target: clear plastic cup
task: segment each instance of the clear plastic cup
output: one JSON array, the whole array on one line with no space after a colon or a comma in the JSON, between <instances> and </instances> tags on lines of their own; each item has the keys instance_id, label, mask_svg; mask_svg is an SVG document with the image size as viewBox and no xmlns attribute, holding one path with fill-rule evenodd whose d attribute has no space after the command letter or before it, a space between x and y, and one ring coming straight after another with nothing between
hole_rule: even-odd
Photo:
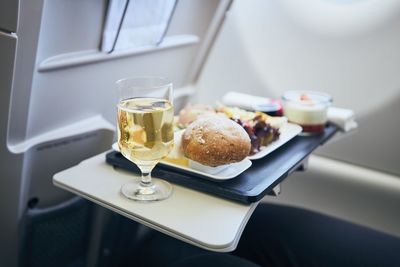
<instances>
[{"instance_id":1,"label":"clear plastic cup","mask_svg":"<svg viewBox=\"0 0 400 267\"><path fill-rule=\"evenodd\" d=\"M332 97L325 93L314 91L298 91L294 90L292 91L287 91L283 94L282 99L283 104L284 114L288 119L289 122L294 123L300 125L303 129L303 134L315 134L323 132L325 128L327 121L327 111L328 107L332 104Z\"/></svg>"}]
</instances>

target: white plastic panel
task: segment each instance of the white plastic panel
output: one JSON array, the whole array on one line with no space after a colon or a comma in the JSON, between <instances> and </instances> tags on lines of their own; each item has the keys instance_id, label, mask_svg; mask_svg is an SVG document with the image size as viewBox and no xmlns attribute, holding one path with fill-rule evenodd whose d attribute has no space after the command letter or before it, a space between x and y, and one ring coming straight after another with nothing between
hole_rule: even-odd
<instances>
[{"instance_id":1,"label":"white plastic panel","mask_svg":"<svg viewBox=\"0 0 400 267\"><path fill-rule=\"evenodd\" d=\"M29 186L27 197L29 199L35 198L38 202L36 207L48 207L69 199L72 194L54 187L51 181L53 174L80 163L82 158L87 158L102 152L109 148L109 144L112 140L114 135L113 129L99 129L90 131L84 131L80 134L70 135L64 138L44 142L28 150L26 153L25 179Z\"/></svg>"},{"instance_id":2,"label":"white plastic panel","mask_svg":"<svg viewBox=\"0 0 400 267\"><path fill-rule=\"evenodd\" d=\"M18 224L16 223L16 219L19 215L20 200L18 196L20 191L21 181L15 178L22 173L22 165L21 158L10 154L7 148L7 126L11 92L17 42L16 36L0 32L0 121L0 211L1 215L0 224L0 234L1 238L0 245L0 266L16 266L17 246L17 241L16 236Z\"/></svg>"},{"instance_id":3,"label":"white plastic panel","mask_svg":"<svg viewBox=\"0 0 400 267\"><path fill-rule=\"evenodd\" d=\"M20 14L17 33L18 39L17 47L16 51L15 68L13 79L12 95L10 101L11 108L10 109L8 121L8 128L7 145L13 145L25 139L29 108L29 104L31 92L36 56L37 47L38 43L43 1L39 0L32 1L28 0L20 0Z\"/></svg>"},{"instance_id":4,"label":"white plastic panel","mask_svg":"<svg viewBox=\"0 0 400 267\"><path fill-rule=\"evenodd\" d=\"M202 61L197 59L199 50L203 50L211 42L203 42L208 33L208 28L220 3L212 0L202 1L189 0L179 1L167 33L167 40L179 40L175 42L166 42L159 47L144 48L140 51L122 51L108 56L98 51L100 43L102 26L107 1L88 0L80 1L57 0L53 1L45 0L42 7L36 8L36 19L40 18L40 26L29 20L22 24L24 30L34 27L28 32L23 32L23 37L29 36L31 32L40 31L39 35L33 36L30 46L21 46L21 51L34 49L37 44L36 54L21 57L17 67L25 72L18 71L16 77L26 77L14 93L25 97L30 96L29 104L14 97L13 102L16 111L11 113L8 144L12 147L27 147L29 140L73 123L99 114L111 123L115 122L115 81L126 76L153 75L166 76L173 82L176 89L186 87L192 83L194 68L200 68L202 64L192 63ZM35 60L32 83L26 83L30 72L26 69L32 59ZM27 2L22 8L22 12L31 4ZM187 36L189 38L175 38L181 36ZM17 109L21 105L26 108ZM212 30L218 30L215 26Z\"/></svg>"},{"instance_id":5,"label":"white plastic panel","mask_svg":"<svg viewBox=\"0 0 400 267\"><path fill-rule=\"evenodd\" d=\"M19 0L2 0L0 3L0 31L13 32L17 32L18 12Z\"/></svg>"},{"instance_id":6,"label":"white plastic panel","mask_svg":"<svg viewBox=\"0 0 400 267\"><path fill-rule=\"evenodd\" d=\"M218 99L229 90L241 91L266 96L278 97L286 90L304 89L325 91L333 95L335 106L354 109L359 125L358 132L337 142L328 145L318 153L344 161L400 175L400 166L397 161L400 156L400 143L398 139L400 132L400 76L397 72L400 68L400 8L398 1L321 1L309 1L306 7L300 8L298 1L267 1L263 0L251 1L237 0L233 5L222 30L205 67L199 82L199 102L209 103ZM322 17L321 12L330 13ZM211 90L213 95L207 95Z\"/></svg>"},{"instance_id":7,"label":"white plastic panel","mask_svg":"<svg viewBox=\"0 0 400 267\"><path fill-rule=\"evenodd\" d=\"M106 1L102 0L87 0L77 1L55 0L44 0L42 20L40 31L40 46L37 52L37 61L40 62L46 58L65 53L80 51L90 50L99 48L106 5Z\"/></svg>"}]
</instances>

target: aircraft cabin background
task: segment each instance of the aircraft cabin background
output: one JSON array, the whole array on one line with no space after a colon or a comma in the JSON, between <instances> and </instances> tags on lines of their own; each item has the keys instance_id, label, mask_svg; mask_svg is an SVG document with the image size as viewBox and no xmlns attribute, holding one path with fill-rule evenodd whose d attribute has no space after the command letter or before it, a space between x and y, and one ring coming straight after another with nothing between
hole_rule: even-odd
<instances>
[{"instance_id":1,"label":"aircraft cabin background","mask_svg":"<svg viewBox=\"0 0 400 267\"><path fill-rule=\"evenodd\" d=\"M357 132L326 144L311 159L307 172L294 174L283 182L283 193L277 198L266 197L263 201L304 208L333 216L395 236L400 237L400 141L400 74L400 2L393 0L323 0L319 1L271 0L178 0L166 34L160 44L104 53L100 48L108 1L104 0L1 0L0 8L0 266L16 266L30 260L40 262L40 257L53 257L93 265L101 258L103 238L107 237L114 215L87 202L78 202L74 195L53 186L52 175L76 164L89 157L109 149L115 138L115 81L123 77L146 75L166 76L173 81L176 93L176 109L182 108L187 102L213 103L230 90L278 99L285 90L324 90L333 96L335 106L350 108L355 111L359 125ZM46 234L51 227L60 233L59 237ZM43 251L56 251L60 254L40 255ZM25 239L36 230L39 238Z\"/></svg>"}]
</instances>

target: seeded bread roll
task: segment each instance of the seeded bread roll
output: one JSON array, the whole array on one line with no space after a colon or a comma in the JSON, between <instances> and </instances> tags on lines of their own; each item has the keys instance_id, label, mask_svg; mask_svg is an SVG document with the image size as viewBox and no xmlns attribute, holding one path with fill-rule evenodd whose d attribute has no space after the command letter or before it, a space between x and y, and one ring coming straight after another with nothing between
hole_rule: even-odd
<instances>
[{"instance_id":1,"label":"seeded bread roll","mask_svg":"<svg viewBox=\"0 0 400 267\"><path fill-rule=\"evenodd\" d=\"M218 116L211 116L198 119L190 124L182 135L182 146L184 155L188 158L204 165L213 167L241 161L248 156L251 148L251 144L249 136L243 128L235 122L227 118Z\"/></svg>"}]
</instances>

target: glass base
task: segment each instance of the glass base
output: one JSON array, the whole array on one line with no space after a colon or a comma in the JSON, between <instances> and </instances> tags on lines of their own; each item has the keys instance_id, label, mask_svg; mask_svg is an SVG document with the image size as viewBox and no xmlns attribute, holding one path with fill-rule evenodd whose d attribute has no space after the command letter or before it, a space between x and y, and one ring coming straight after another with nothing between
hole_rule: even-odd
<instances>
[{"instance_id":1,"label":"glass base","mask_svg":"<svg viewBox=\"0 0 400 267\"><path fill-rule=\"evenodd\" d=\"M172 192L172 188L171 184L163 180L155 178L152 178L152 184L149 186L143 186L140 181L132 181L125 184L121 186L121 192L126 198L138 201L156 201L165 199L170 196Z\"/></svg>"}]
</instances>

